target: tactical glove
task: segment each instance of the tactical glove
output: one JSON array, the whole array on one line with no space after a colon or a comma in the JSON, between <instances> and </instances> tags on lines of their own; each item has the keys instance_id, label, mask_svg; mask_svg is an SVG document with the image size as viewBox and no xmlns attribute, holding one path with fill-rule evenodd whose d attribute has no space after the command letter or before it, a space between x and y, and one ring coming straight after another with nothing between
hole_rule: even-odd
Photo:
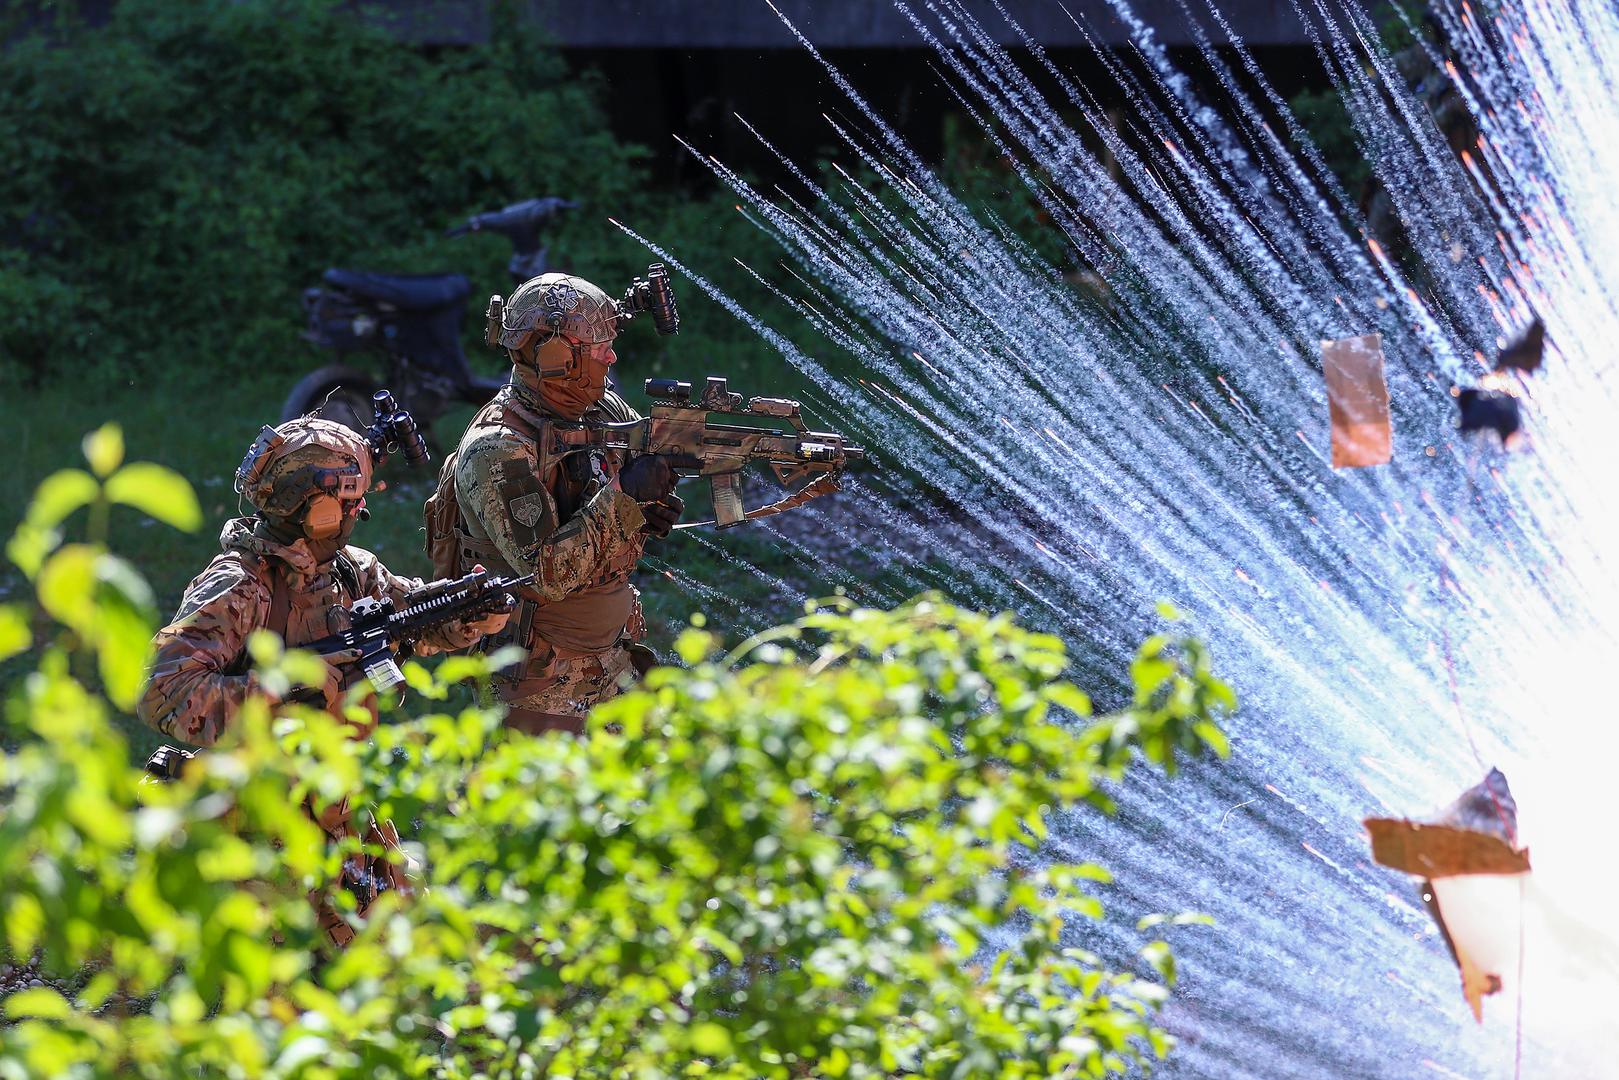
<instances>
[{"instance_id":1,"label":"tactical glove","mask_svg":"<svg viewBox=\"0 0 1619 1080\"><path fill-rule=\"evenodd\" d=\"M659 539L667 537L679 519L684 505L683 500L677 495L670 493L661 501L642 504L641 508L645 519L642 530L651 536Z\"/></svg>"},{"instance_id":2,"label":"tactical glove","mask_svg":"<svg viewBox=\"0 0 1619 1080\"><path fill-rule=\"evenodd\" d=\"M673 493L678 478L674 471L661 456L646 454L638 457L619 474L619 484L622 491L637 502L643 504L656 503L664 500Z\"/></svg>"},{"instance_id":3,"label":"tactical glove","mask_svg":"<svg viewBox=\"0 0 1619 1080\"><path fill-rule=\"evenodd\" d=\"M295 684L282 701L333 710L342 702L347 680L343 667L360 657L360 652L357 648L317 656L323 667L323 683L318 686L310 684Z\"/></svg>"}]
</instances>

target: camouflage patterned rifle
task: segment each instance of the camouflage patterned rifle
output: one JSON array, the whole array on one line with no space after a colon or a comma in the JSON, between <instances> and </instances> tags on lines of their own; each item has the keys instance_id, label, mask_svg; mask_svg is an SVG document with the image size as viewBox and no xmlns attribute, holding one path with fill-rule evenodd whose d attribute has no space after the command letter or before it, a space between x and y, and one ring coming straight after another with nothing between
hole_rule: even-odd
<instances>
[{"instance_id":1,"label":"camouflage patterned rifle","mask_svg":"<svg viewBox=\"0 0 1619 1080\"><path fill-rule=\"evenodd\" d=\"M755 397L744 402L743 395L727 391L727 379L712 376L694 404L691 383L669 379L647 379L645 389L652 402L648 417L635 421L556 430L566 450L585 445L663 456L680 476L705 476L710 479L715 515L713 522L682 523L678 528L715 524L722 528L792 509L822 495L840 490L841 473L850 461L866 459L864 448L850 444L840 433L809 431L801 416L799 403L790 399ZM776 502L750 510L744 507L740 472L751 459L768 463L779 482L792 492ZM750 424L715 420L715 413L756 420ZM772 421L768 426L757 423L758 419Z\"/></svg>"}]
</instances>

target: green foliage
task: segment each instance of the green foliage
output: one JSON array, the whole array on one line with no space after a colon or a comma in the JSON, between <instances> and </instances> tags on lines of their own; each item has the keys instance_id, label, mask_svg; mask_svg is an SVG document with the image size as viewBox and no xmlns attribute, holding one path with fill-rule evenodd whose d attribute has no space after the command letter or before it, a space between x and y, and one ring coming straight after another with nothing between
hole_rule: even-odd
<instances>
[{"instance_id":1,"label":"green foliage","mask_svg":"<svg viewBox=\"0 0 1619 1080\"><path fill-rule=\"evenodd\" d=\"M1372 170L1360 147L1358 137L1348 110L1335 88L1316 91L1302 91L1289 101L1290 107L1316 147L1321 151L1322 158L1351 198L1359 198L1366 189L1372 178Z\"/></svg>"},{"instance_id":2,"label":"green foliage","mask_svg":"<svg viewBox=\"0 0 1619 1080\"><path fill-rule=\"evenodd\" d=\"M1086 884L1108 879L1101 866L1037 860L1052 812L1086 802L1107 808L1106 788L1141 754L1173 771L1177 751L1225 753L1215 721L1233 701L1195 641L1163 635L1146 642L1135 662L1136 703L1120 714L1091 719L1089 699L1063 677L1069 663L1061 641L926 595L890 613L826 604L723 655L699 619L677 642L686 667L655 669L644 687L598 708L585 738L510 735L490 708L396 716L365 742L322 713L249 704L219 748L198 757L175 785L140 786L85 660L119 671L144 657L144 640L86 630L139 580L97 545L53 546L64 505L101 505L127 470L132 502L167 484L136 485L114 432L100 432L85 447L98 480L48 481L30 514L43 649L7 703L8 747L0 765L0 920L11 959L37 958L54 983L0 1001L0 1076L838 1076L1096 1076L1123 1072L1169 1051L1153 1016L1175 979L1167 943L1146 941L1137 971L1116 971L1075 945L1074 920L1103 917ZM406 902L386 893L347 952L320 963L308 892L327 889L358 841L327 845L306 811L344 799L404 824L424 888ZM429 711L456 680L486 681L484 659L453 656L431 672L412 661L406 675ZM268 684L307 659L258 634L251 649ZM30 613L0 607L0 656L19 647ZM1142 930L1201 919L1144 919Z\"/></svg>"},{"instance_id":3,"label":"green foliage","mask_svg":"<svg viewBox=\"0 0 1619 1080\"><path fill-rule=\"evenodd\" d=\"M1289 106L1322 155L1323 160L1350 197L1367 203L1375 181L1372 167L1348 109L1337 87L1329 87L1321 90L1301 91L1289 100ZM1420 37L1436 47L1443 45L1432 41L1433 35L1423 20L1425 5L1404 0L1375 4L1370 14L1378 29L1377 40L1386 56L1397 59L1402 52L1418 46Z\"/></svg>"},{"instance_id":4,"label":"green foliage","mask_svg":"<svg viewBox=\"0 0 1619 1080\"><path fill-rule=\"evenodd\" d=\"M64 363L125 373L193 364L273 365L303 358L298 293L329 265L357 264L406 272L480 266L491 285L502 286L503 240L447 241L437 235L458 216L535 195L561 193L583 201L579 255L607 254L615 240L602 217L624 211L638 151L615 143L590 91L506 5L496 10L492 45L430 55L403 45L376 13L360 15L334 0L254 0L179 4L132 0L114 6L107 26L92 29L64 18L51 31L10 44L0 78L0 134L10 152L0 184L0 302L11 315L0 333L0 355L39 376ZM631 244L619 237L615 270L633 265Z\"/></svg>"}]
</instances>

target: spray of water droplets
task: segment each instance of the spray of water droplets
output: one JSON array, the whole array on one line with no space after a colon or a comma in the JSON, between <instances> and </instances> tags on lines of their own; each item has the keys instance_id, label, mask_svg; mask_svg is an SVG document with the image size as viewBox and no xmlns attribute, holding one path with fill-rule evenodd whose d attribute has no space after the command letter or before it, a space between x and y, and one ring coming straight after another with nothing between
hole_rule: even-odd
<instances>
[{"instance_id":1,"label":"spray of water droplets","mask_svg":"<svg viewBox=\"0 0 1619 1080\"><path fill-rule=\"evenodd\" d=\"M1619 14L1603 3L1547 0L1437 6L1450 56L1432 50L1481 137L1458 159L1360 8L1340 0L1299 0L1295 8L1337 84L1412 253L1401 260L1383 249L1217 9L1197 11L1204 79L1190 81L1123 0L1111 0L1132 45L1100 56L1128 106L1112 115L1031 41L1016 58L955 0L895 1L935 52L942 78L1000 148L1091 278L1077 289L1003 224L962 204L843 75L827 65L853 119L826 119L863 167L827 188L788 160L801 192L759 192L720 161L702 158L791 257L791 274L766 284L841 351L840 378L730 298L715 280L647 241L819 387L807 404L875 449L884 467L855 476L843 495L803 511L813 528L771 527L784 547L860 598L885 603L930 586L1063 634L1087 669L1120 668L1166 598L1185 611L1242 697L1231 762L1166 785L1142 775L1115 823L1074 816L1052 842L1065 855L1099 859L1120 875L1110 903L1129 912L1203 910L1219 924L1177 939L1185 979L1165 1019L1184 1041L1170 1072L1188 1076L1599 1075L1619 1048L1600 1003L1619 999L1619 947L1603 904L1618 883L1604 858L1603 767L1619 749L1610 673L1619 670L1619 572L1607 550L1619 519L1612 476L1619 235ZM1370 865L1361 817L1425 813L1475 782L1494 764L1510 777L1538 869L1522 913L1524 961L1476 1027L1461 1000L1455 969L1407 879ZM1381 332L1396 426L1394 462L1372 470L1332 471L1319 341ZM1551 341L1546 369L1525 386L1529 447L1513 455L1455 434L1450 387L1476 381L1499 349L1538 313ZM1135 944L1122 930L1087 931L1119 954Z\"/></svg>"}]
</instances>

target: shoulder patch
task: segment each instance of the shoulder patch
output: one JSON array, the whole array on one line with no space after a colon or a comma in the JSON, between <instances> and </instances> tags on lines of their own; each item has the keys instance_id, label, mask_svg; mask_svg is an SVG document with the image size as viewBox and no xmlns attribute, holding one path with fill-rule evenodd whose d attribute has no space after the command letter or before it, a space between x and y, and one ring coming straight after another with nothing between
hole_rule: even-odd
<instances>
[{"instance_id":1,"label":"shoulder patch","mask_svg":"<svg viewBox=\"0 0 1619 1080\"><path fill-rule=\"evenodd\" d=\"M545 512L544 498L537 492L531 492L509 501L508 508L514 520L531 530L540 521Z\"/></svg>"}]
</instances>

